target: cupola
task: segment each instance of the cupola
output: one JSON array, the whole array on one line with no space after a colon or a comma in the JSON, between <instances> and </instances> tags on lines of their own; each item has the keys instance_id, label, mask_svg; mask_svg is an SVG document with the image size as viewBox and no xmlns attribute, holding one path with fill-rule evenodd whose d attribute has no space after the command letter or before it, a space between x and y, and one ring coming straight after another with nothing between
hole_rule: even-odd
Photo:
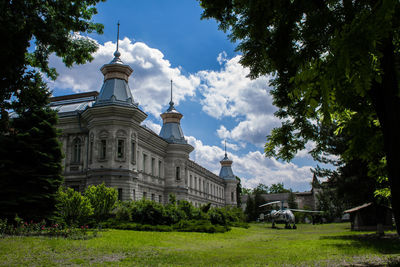
<instances>
[{"instance_id":1,"label":"cupola","mask_svg":"<svg viewBox=\"0 0 400 267\"><path fill-rule=\"evenodd\" d=\"M110 63L103 65L100 69L104 76L104 82L99 94L94 105L116 105L131 106L138 107L137 103L134 103L131 91L129 87L128 80L130 75L132 74L133 70L129 65L124 64L120 58L121 54L118 49L119 29L119 22L118 25L117 46L114 55L114 59Z\"/></svg>"},{"instance_id":2,"label":"cupola","mask_svg":"<svg viewBox=\"0 0 400 267\"><path fill-rule=\"evenodd\" d=\"M233 162L233 161L228 158L226 150L226 140L225 142L225 154L224 158L220 161L221 167L221 169L219 175L222 178L228 180L235 179L235 175L234 175L231 167Z\"/></svg>"},{"instance_id":3,"label":"cupola","mask_svg":"<svg viewBox=\"0 0 400 267\"><path fill-rule=\"evenodd\" d=\"M172 79L171 82L171 99L169 103L169 107L165 112L160 115L162 117L163 121L163 125L162 127L159 135L165 140L170 143L187 144L187 141L185 140L183 132L180 125L180 121L183 116L182 114L175 109L174 104L172 97Z\"/></svg>"}]
</instances>

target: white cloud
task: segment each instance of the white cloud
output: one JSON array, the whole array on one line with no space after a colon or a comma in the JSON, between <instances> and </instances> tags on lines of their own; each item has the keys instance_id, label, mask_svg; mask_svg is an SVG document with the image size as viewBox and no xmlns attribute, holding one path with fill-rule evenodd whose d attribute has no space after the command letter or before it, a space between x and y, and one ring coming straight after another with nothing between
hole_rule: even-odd
<instances>
[{"instance_id":1,"label":"white cloud","mask_svg":"<svg viewBox=\"0 0 400 267\"><path fill-rule=\"evenodd\" d=\"M147 119L143 121L142 125L143 125L150 129L157 134L159 134L161 130L161 125L157 123L155 123L152 121L148 119Z\"/></svg>"},{"instance_id":2,"label":"white cloud","mask_svg":"<svg viewBox=\"0 0 400 267\"><path fill-rule=\"evenodd\" d=\"M233 160L232 168L235 175L236 175L242 179L242 185L248 188L252 188L261 183L268 185L283 182L286 188L291 188L299 191L310 190L310 183L312 179L311 166L298 166L292 163L280 162L274 159L266 158L260 151L251 151L242 156L228 152L228 157ZM186 136L188 142L195 148L189 157L193 160L216 174L219 174L220 166L219 162L223 157L225 153L223 149L217 146L211 146L203 144L203 142L191 136Z\"/></svg>"},{"instance_id":3,"label":"white cloud","mask_svg":"<svg viewBox=\"0 0 400 267\"><path fill-rule=\"evenodd\" d=\"M163 54L160 50L152 48L141 42L132 43L131 39L125 38L119 42L119 50L121 53L121 60L126 64L130 65L134 71L130 78L129 83L135 101L143 107L144 111L152 114L157 117L168 105L170 94L170 80L174 80L174 101L177 105L184 99L195 95L195 91L200 83L200 78L193 75L184 76L179 67L172 67L169 61L165 59ZM88 64L75 66L70 69L66 68L60 59L53 54L50 58L50 64L57 69L60 75L56 81L49 84L51 89L57 88L64 89L71 89L76 92L100 90L103 82L103 76L100 71L101 66L111 61L115 50L115 43L111 42L107 42L103 45L99 44L99 49L94 55L94 60Z\"/></svg>"},{"instance_id":4,"label":"white cloud","mask_svg":"<svg viewBox=\"0 0 400 267\"><path fill-rule=\"evenodd\" d=\"M201 78L202 83L200 89L203 98L201 102L204 111L211 116L220 119L224 117L232 117L238 119L239 123L229 131L223 124L218 130L217 135L221 138L230 138L238 142L249 142L261 146L265 143L267 135L271 129L278 126L280 122L273 114L277 109L272 104L272 97L269 93L271 88L268 85L270 77L264 76L254 80L246 78L250 71L239 64L240 56L227 60L226 53L220 53L217 59L219 63L224 67L219 71L200 71L196 74Z\"/></svg>"}]
</instances>

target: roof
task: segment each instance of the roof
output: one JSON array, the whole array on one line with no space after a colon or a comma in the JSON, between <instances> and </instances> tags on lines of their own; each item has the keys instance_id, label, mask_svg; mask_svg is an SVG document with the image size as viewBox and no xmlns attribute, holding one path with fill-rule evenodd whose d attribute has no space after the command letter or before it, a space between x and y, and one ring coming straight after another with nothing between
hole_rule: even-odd
<instances>
[{"instance_id":1,"label":"roof","mask_svg":"<svg viewBox=\"0 0 400 267\"><path fill-rule=\"evenodd\" d=\"M56 111L60 117L72 116L84 111L86 108L91 107L94 103L98 94L97 90L90 92L69 95L54 97L50 98L50 108Z\"/></svg>"},{"instance_id":2,"label":"roof","mask_svg":"<svg viewBox=\"0 0 400 267\"><path fill-rule=\"evenodd\" d=\"M344 211L343 213L350 213L355 212L370 206L374 203L371 202L370 203L366 203L360 206L349 209Z\"/></svg>"}]
</instances>

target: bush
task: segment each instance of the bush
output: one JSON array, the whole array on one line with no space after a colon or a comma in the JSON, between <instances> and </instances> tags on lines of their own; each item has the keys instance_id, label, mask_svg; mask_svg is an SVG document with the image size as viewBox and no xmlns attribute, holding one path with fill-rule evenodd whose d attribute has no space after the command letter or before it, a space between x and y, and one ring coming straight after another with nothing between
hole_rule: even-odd
<instances>
[{"instance_id":1,"label":"bush","mask_svg":"<svg viewBox=\"0 0 400 267\"><path fill-rule=\"evenodd\" d=\"M89 186L85 191L84 196L88 198L93 209L93 216L96 222L98 223L103 220L107 218L116 205L117 199L117 192L114 188L106 187L103 182L102 184L95 186Z\"/></svg>"},{"instance_id":2,"label":"bush","mask_svg":"<svg viewBox=\"0 0 400 267\"><path fill-rule=\"evenodd\" d=\"M71 226L85 225L88 224L90 216L93 215L93 209L91 205L89 200L84 196L72 189L68 188L60 187L57 193L57 202L56 206L58 219L60 219L62 223Z\"/></svg>"},{"instance_id":3,"label":"bush","mask_svg":"<svg viewBox=\"0 0 400 267\"><path fill-rule=\"evenodd\" d=\"M132 221L132 210L134 203L135 202L129 201L121 201L123 202L118 202L115 212L115 216L118 221Z\"/></svg>"},{"instance_id":4,"label":"bush","mask_svg":"<svg viewBox=\"0 0 400 267\"><path fill-rule=\"evenodd\" d=\"M155 225L161 224L165 224L164 221L164 207L160 204L153 201L147 200L145 200L135 201L131 209L132 215L132 221L137 223Z\"/></svg>"}]
</instances>

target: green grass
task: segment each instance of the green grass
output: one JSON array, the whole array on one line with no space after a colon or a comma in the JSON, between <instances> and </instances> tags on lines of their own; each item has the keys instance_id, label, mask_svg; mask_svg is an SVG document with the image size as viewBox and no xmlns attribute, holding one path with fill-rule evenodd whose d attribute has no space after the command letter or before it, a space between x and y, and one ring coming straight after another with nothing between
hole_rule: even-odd
<instances>
[{"instance_id":1,"label":"green grass","mask_svg":"<svg viewBox=\"0 0 400 267\"><path fill-rule=\"evenodd\" d=\"M83 265L129 265L206 266L256 266L260 265L279 266L286 265L309 266L340 266L351 263L367 263L371 264L400 263L400 238L376 238L370 233L350 232L348 224L298 225L298 230L271 229L270 225L252 224L249 229L235 228L228 232L215 234L174 232L144 232L116 230L101 231L98 237L87 240L72 240L59 238L37 237L10 237L0 238L0 266L16 266Z\"/></svg>"}]
</instances>

